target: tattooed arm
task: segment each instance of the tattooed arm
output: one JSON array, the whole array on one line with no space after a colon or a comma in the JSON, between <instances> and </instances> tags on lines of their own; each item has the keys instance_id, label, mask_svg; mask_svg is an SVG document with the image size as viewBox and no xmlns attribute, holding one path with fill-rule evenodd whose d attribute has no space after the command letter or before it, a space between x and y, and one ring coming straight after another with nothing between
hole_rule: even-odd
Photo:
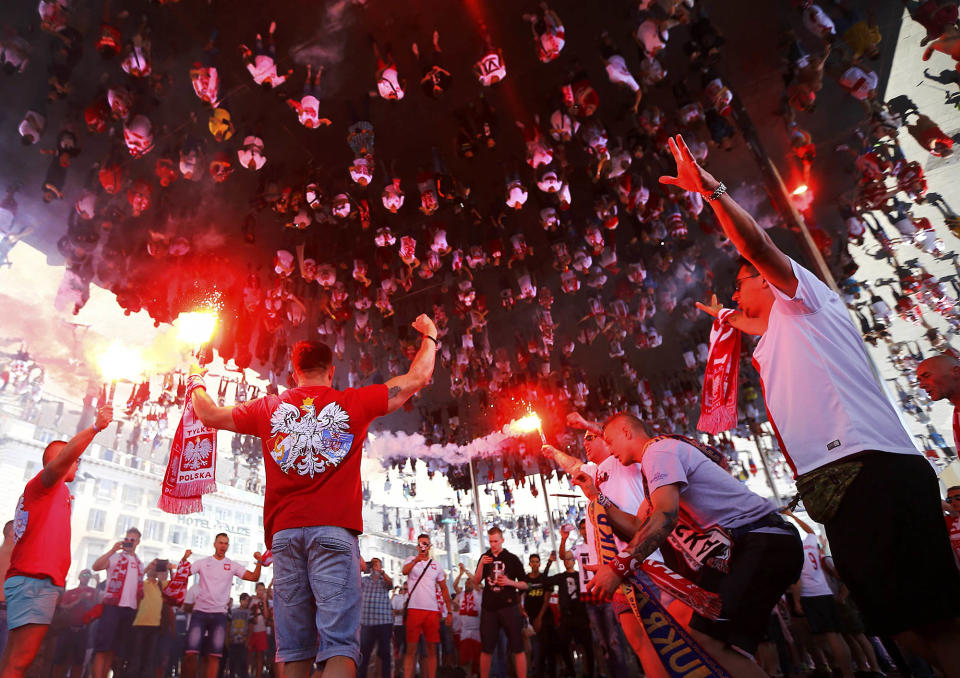
<instances>
[{"instance_id":1,"label":"tattooed arm","mask_svg":"<svg viewBox=\"0 0 960 678\"><path fill-rule=\"evenodd\" d=\"M388 412L392 412L398 409L411 397L429 383L433 373L437 348L437 329L432 320L425 315L420 315L412 325L422 336L420 347L407 373L393 378L386 382L388 389Z\"/></svg>"},{"instance_id":2,"label":"tattooed arm","mask_svg":"<svg viewBox=\"0 0 960 678\"><path fill-rule=\"evenodd\" d=\"M653 491L650 497L651 510L628 545L626 549L637 564L654 552L666 539L678 523L680 491L680 483L662 486ZM599 596L601 600L609 600L623 580L610 565L593 566L587 568L596 570L596 575L588 584L588 589Z\"/></svg>"}]
</instances>

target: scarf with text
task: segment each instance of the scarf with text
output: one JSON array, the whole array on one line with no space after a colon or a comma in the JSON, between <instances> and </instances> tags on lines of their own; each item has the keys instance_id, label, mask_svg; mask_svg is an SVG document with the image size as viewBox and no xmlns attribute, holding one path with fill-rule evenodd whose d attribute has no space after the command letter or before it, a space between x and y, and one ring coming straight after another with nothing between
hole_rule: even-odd
<instances>
[{"instance_id":1,"label":"scarf with text","mask_svg":"<svg viewBox=\"0 0 960 678\"><path fill-rule=\"evenodd\" d=\"M216 492L216 430L205 427L194 411L191 395L196 388L202 388L202 379L192 379L186 389L184 410L174 438L157 508L169 513L183 514L203 511L202 494Z\"/></svg>"},{"instance_id":2,"label":"scarf with text","mask_svg":"<svg viewBox=\"0 0 960 678\"><path fill-rule=\"evenodd\" d=\"M671 678L730 678L729 674L695 641L660 602L658 598L637 573L631 573L622 588L632 611L642 625L667 675ZM605 509L595 502L591 502L588 509L596 535L599 562L606 564L616 555L616 548L610 523ZM672 572L671 577L683 579ZM691 605L695 611L700 612L698 608ZM707 596L714 595L704 591Z\"/></svg>"},{"instance_id":3,"label":"scarf with text","mask_svg":"<svg viewBox=\"0 0 960 678\"><path fill-rule=\"evenodd\" d=\"M104 605L113 606L119 605L130 565L134 565L136 569L137 583L137 599L138 603L143 597L143 565L137 556L128 554L120 550L119 557L114 566L110 569L105 593L102 601Z\"/></svg>"},{"instance_id":4,"label":"scarf with text","mask_svg":"<svg viewBox=\"0 0 960 678\"><path fill-rule=\"evenodd\" d=\"M178 606L183 604L191 573L191 563L184 558L179 564L173 576L167 586L163 589L162 594L164 600L169 603Z\"/></svg>"},{"instance_id":5,"label":"scarf with text","mask_svg":"<svg viewBox=\"0 0 960 678\"><path fill-rule=\"evenodd\" d=\"M741 344L741 332L725 321L734 311L723 308L713 323L710 335L710 344L702 391L701 414L696 429L712 434L716 434L734 428L737 424L737 399Z\"/></svg>"}]
</instances>

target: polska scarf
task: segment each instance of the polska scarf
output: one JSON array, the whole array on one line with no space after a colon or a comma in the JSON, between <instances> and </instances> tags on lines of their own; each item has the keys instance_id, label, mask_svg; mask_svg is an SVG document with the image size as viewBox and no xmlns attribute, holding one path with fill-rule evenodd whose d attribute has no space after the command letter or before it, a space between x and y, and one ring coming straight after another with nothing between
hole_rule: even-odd
<instances>
[{"instance_id":1,"label":"polska scarf","mask_svg":"<svg viewBox=\"0 0 960 678\"><path fill-rule=\"evenodd\" d=\"M104 605L113 606L119 606L130 563L135 563L137 571L137 603L143 598L143 566L139 558L134 555L130 555L120 550L118 559L109 572L106 590L102 601Z\"/></svg>"},{"instance_id":2,"label":"polska scarf","mask_svg":"<svg viewBox=\"0 0 960 678\"><path fill-rule=\"evenodd\" d=\"M188 560L184 559L178 564L177 570L167 586L162 590L162 597L168 602L176 606L182 605L184 600L191 572L191 565Z\"/></svg>"},{"instance_id":3,"label":"polska scarf","mask_svg":"<svg viewBox=\"0 0 960 678\"><path fill-rule=\"evenodd\" d=\"M730 309L722 309L713 323L710 336L710 345L702 392L701 415L697 425L697 429L713 435L737 426L737 398L741 343L741 332L725 321L734 311Z\"/></svg>"},{"instance_id":4,"label":"polska scarf","mask_svg":"<svg viewBox=\"0 0 960 678\"><path fill-rule=\"evenodd\" d=\"M663 667L670 678L730 678L729 674L689 634L672 616L637 573L631 573L622 589L634 614L642 625ZM588 511L594 527L599 561L606 565L616 554L616 548L610 523L605 509L595 502L591 502ZM702 614L700 607L680 598L696 611ZM670 573L670 578L687 581L675 573ZM706 596L717 596L699 589ZM693 583L685 582L688 586L698 589ZM648 571L653 579L653 572L644 567L644 571Z\"/></svg>"},{"instance_id":5,"label":"polska scarf","mask_svg":"<svg viewBox=\"0 0 960 678\"><path fill-rule=\"evenodd\" d=\"M184 410L174 438L157 508L169 513L184 514L203 511L202 494L216 492L216 430L208 428L197 417L192 404L192 392L197 388L203 388L202 378L191 379L186 390Z\"/></svg>"}]
</instances>

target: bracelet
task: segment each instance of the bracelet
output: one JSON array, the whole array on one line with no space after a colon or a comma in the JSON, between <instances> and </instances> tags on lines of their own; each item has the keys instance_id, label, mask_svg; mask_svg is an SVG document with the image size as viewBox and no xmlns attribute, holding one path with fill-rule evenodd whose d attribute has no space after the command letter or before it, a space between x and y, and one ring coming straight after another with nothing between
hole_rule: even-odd
<instances>
[{"instance_id":1,"label":"bracelet","mask_svg":"<svg viewBox=\"0 0 960 678\"><path fill-rule=\"evenodd\" d=\"M625 577L636 569L637 561L632 554L627 551L622 551L613 558L608 563L615 573L621 577Z\"/></svg>"},{"instance_id":2,"label":"bracelet","mask_svg":"<svg viewBox=\"0 0 960 678\"><path fill-rule=\"evenodd\" d=\"M596 499L597 503L604 508L609 508L612 504L611 500L602 493L599 493Z\"/></svg>"},{"instance_id":3,"label":"bracelet","mask_svg":"<svg viewBox=\"0 0 960 678\"><path fill-rule=\"evenodd\" d=\"M430 340L434 342L435 346L439 347L439 343L437 338L425 334L423 337Z\"/></svg>"},{"instance_id":4,"label":"bracelet","mask_svg":"<svg viewBox=\"0 0 960 678\"><path fill-rule=\"evenodd\" d=\"M715 201L720 198L723 194L727 192L727 188L723 182L721 181L717 187L709 196L705 196L705 199L709 202Z\"/></svg>"},{"instance_id":5,"label":"bracelet","mask_svg":"<svg viewBox=\"0 0 960 678\"><path fill-rule=\"evenodd\" d=\"M102 428L98 428L95 421L92 427L95 432L95 435L101 432L107 428L107 425Z\"/></svg>"}]
</instances>

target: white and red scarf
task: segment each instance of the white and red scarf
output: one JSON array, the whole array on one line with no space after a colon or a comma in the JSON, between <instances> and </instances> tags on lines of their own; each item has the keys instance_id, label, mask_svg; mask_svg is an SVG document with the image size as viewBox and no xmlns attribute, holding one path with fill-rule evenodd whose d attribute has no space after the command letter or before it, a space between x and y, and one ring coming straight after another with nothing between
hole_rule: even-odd
<instances>
[{"instance_id":1,"label":"white and red scarf","mask_svg":"<svg viewBox=\"0 0 960 678\"><path fill-rule=\"evenodd\" d=\"M137 572L137 602L143 598L143 566L138 557L120 550L118 559L113 567L109 570L107 585L102 604L109 606L117 606L120 602L130 564L135 564Z\"/></svg>"},{"instance_id":2,"label":"white and red scarf","mask_svg":"<svg viewBox=\"0 0 960 678\"><path fill-rule=\"evenodd\" d=\"M701 415L697 425L697 429L713 435L737 426L737 400L741 339L741 332L725 321L735 311L728 309L722 309L713 323L710 336L710 345L702 392Z\"/></svg>"},{"instance_id":3,"label":"white and red scarf","mask_svg":"<svg viewBox=\"0 0 960 678\"><path fill-rule=\"evenodd\" d=\"M177 570L167 586L163 589L162 594L163 598L168 602L176 606L182 605L185 597L191 573L191 565L188 560L184 559L178 565Z\"/></svg>"},{"instance_id":4,"label":"white and red scarf","mask_svg":"<svg viewBox=\"0 0 960 678\"><path fill-rule=\"evenodd\" d=\"M216 430L208 428L197 417L192 404L192 392L197 388L203 388L201 378L190 380L187 387L183 414L174 438L158 504L158 508L169 513L184 514L203 511L202 494L216 492Z\"/></svg>"}]
</instances>

